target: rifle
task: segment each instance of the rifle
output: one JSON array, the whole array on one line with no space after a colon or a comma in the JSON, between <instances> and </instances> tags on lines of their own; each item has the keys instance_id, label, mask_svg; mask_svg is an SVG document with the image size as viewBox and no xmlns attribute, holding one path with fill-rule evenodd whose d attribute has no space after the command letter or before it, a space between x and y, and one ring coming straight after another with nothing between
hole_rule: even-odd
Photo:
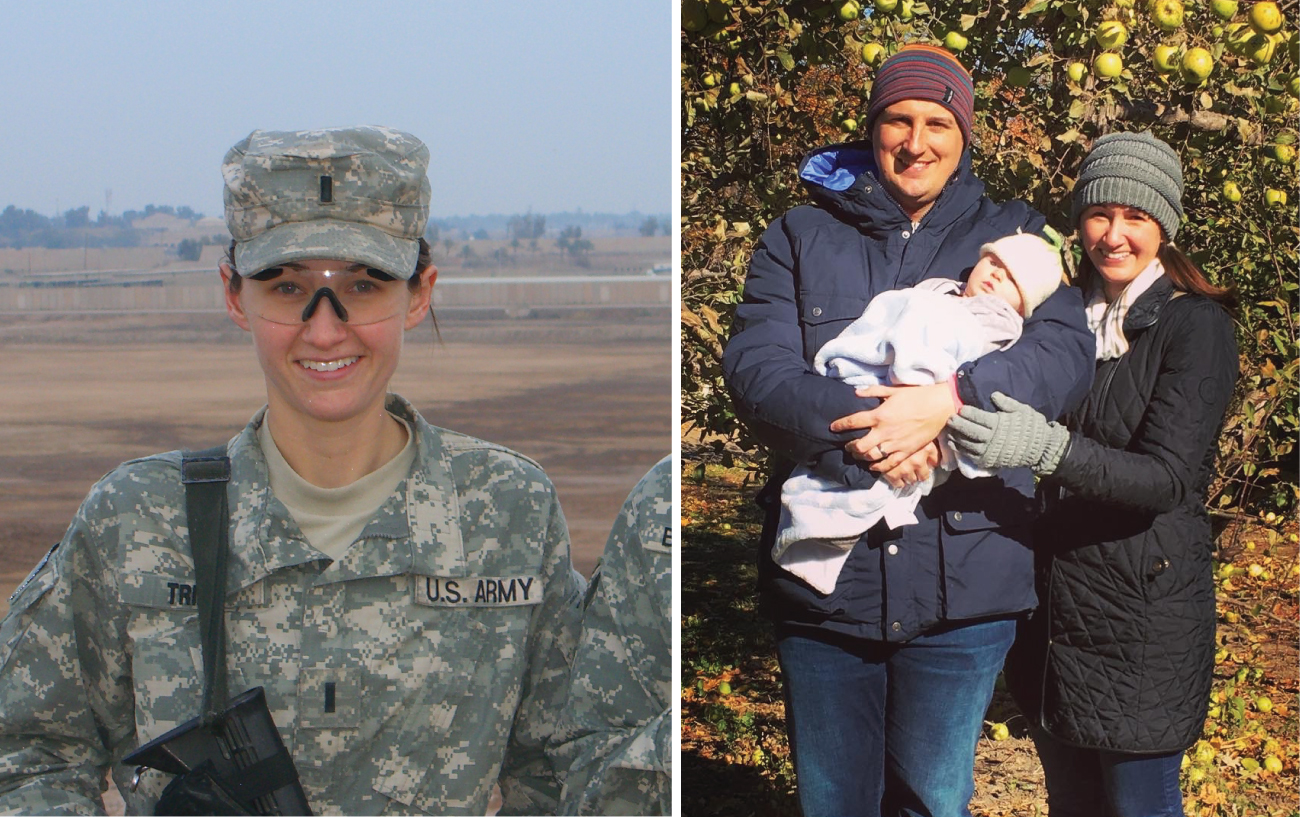
<instances>
[{"instance_id":1,"label":"rifle","mask_svg":"<svg viewBox=\"0 0 1300 817\"><path fill-rule=\"evenodd\" d=\"M225 489L230 477L230 464L224 445L198 452L185 452L182 465L191 548L196 574L196 591L204 672L201 714L127 755L123 762L137 765L133 788L146 767L178 776L169 783L155 807L156 815L311 815L310 808L291 757L282 742L267 705L263 687L252 688L227 703L224 625L224 607L228 554L228 503Z\"/></svg>"}]
</instances>

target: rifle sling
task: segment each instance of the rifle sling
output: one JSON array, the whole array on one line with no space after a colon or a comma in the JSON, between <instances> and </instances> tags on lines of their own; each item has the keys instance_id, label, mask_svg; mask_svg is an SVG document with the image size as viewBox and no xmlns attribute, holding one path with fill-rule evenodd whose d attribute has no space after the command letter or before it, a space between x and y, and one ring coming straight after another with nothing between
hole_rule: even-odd
<instances>
[{"instance_id":1,"label":"rifle sling","mask_svg":"<svg viewBox=\"0 0 1300 817\"><path fill-rule=\"evenodd\" d=\"M185 452L182 461L182 479L186 492L186 509L192 557L196 576L196 595L204 673L201 716L205 724L212 725L221 717L228 699L224 626L224 613L228 564L228 524L229 512L226 488L230 478L230 461L223 445L196 452Z\"/></svg>"}]
</instances>

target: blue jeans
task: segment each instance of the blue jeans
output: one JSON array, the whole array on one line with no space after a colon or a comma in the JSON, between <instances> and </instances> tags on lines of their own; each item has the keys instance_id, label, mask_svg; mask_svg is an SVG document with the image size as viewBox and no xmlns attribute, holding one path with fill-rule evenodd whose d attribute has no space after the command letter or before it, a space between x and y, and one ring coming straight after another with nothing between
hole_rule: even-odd
<instances>
[{"instance_id":1,"label":"blue jeans","mask_svg":"<svg viewBox=\"0 0 1300 817\"><path fill-rule=\"evenodd\" d=\"M786 721L796 772L800 802L805 817L847 817L853 815L924 817L966 817L972 791L975 748L997 676L1016 632L1013 618L939 628L900 645L820 634L777 632L777 643L786 699Z\"/></svg>"},{"instance_id":2,"label":"blue jeans","mask_svg":"<svg viewBox=\"0 0 1300 817\"><path fill-rule=\"evenodd\" d=\"M1054 738L1038 727L1032 727L1031 731L1046 778L1050 817L1184 817L1179 778L1183 752L1161 755L1139 755L1073 747Z\"/></svg>"}]
</instances>

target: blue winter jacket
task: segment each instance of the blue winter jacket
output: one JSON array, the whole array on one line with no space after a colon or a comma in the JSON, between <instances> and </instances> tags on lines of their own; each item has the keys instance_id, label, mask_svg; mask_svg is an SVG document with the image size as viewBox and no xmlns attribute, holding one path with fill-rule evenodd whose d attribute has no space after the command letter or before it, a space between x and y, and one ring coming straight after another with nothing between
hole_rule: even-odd
<instances>
[{"instance_id":1,"label":"blue winter jacket","mask_svg":"<svg viewBox=\"0 0 1300 817\"><path fill-rule=\"evenodd\" d=\"M969 150L936 202L916 228L878 181L869 143L857 142L813 150L800 165L800 175L816 205L795 207L768 227L755 251L724 357L724 373L739 417L782 460L759 499L768 512L760 545L759 584L765 613L787 628L816 628L873 640L904 641L943 623L1012 614L1035 606L1029 535L1035 510L1033 478L1027 469L1008 470L994 477L970 480L955 473L918 506L919 524L892 530L879 523L855 546L831 595L822 596L771 561L770 552L779 513L779 489L794 463L808 463L818 473L857 487L870 487L876 476L842 450L845 443L867 432L830 433L832 420L878 405L878 399L856 397L853 387L816 373L812 363L819 348L859 317L875 295L940 276L964 280L978 259L980 245L1017 231L1041 231L1046 220L1022 201L994 204L971 172ZM1079 290L1062 286L1032 313L1017 344L960 367L957 388L963 403L990 408L989 394L1000 390L1055 418L1076 406L1088 392L1094 369L1094 339L1086 324Z\"/></svg>"}]
</instances>

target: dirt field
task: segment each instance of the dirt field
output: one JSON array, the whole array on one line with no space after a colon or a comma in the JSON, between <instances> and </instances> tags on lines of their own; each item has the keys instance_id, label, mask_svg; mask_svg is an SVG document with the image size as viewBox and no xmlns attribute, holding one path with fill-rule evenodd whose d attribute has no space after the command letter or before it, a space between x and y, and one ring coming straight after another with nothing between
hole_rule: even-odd
<instances>
[{"instance_id":1,"label":"dirt field","mask_svg":"<svg viewBox=\"0 0 1300 817\"><path fill-rule=\"evenodd\" d=\"M0 615L7 610L9 592L61 535L90 485L118 463L135 456L181 447L205 447L229 439L264 402L264 386L248 338L222 315L79 316L1 319L0 398ZM671 346L666 314L601 321L577 317L563 321L441 321L442 344L436 344L428 323L413 331L392 388L412 401L430 422L503 444L539 461L557 486L573 539L575 567L589 575L620 504L634 483L671 448Z\"/></svg>"}]
</instances>

